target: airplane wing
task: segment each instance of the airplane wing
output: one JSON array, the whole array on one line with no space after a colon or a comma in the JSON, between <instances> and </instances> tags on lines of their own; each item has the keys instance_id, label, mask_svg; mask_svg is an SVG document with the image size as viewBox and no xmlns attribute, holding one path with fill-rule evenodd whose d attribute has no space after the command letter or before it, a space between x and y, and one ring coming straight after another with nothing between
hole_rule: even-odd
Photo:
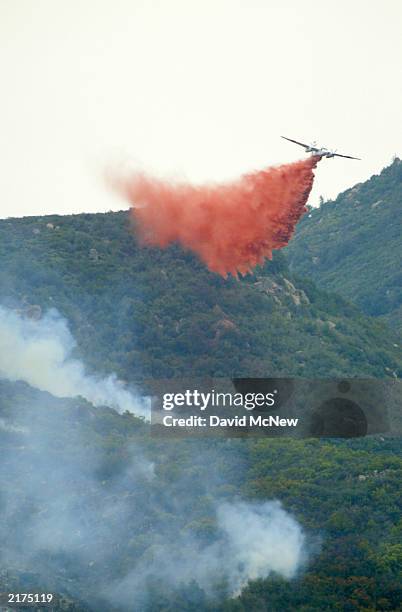
<instances>
[{"instance_id":1,"label":"airplane wing","mask_svg":"<svg viewBox=\"0 0 402 612\"><path fill-rule=\"evenodd\" d=\"M347 155L344 155L336 153L333 155L336 156L344 158L359 160L361 160L361 158L359 158Z\"/></svg>"},{"instance_id":2,"label":"airplane wing","mask_svg":"<svg viewBox=\"0 0 402 612\"><path fill-rule=\"evenodd\" d=\"M282 138L299 145L305 147L309 147L310 145L294 140L283 136L281 136Z\"/></svg>"}]
</instances>

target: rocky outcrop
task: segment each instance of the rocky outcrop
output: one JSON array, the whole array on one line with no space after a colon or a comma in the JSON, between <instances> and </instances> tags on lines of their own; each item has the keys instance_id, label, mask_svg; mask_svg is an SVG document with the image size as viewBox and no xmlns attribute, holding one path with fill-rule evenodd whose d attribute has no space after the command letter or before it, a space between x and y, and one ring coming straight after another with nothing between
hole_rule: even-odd
<instances>
[{"instance_id":1,"label":"rocky outcrop","mask_svg":"<svg viewBox=\"0 0 402 612\"><path fill-rule=\"evenodd\" d=\"M305 292L301 289L297 289L293 283L288 279L284 277L282 279L282 283L275 281L271 278L260 278L253 284L259 291L271 297L276 303L281 304L289 297L292 301L295 306L307 305L311 303Z\"/></svg>"},{"instance_id":2,"label":"rocky outcrop","mask_svg":"<svg viewBox=\"0 0 402 612\"><path fill-rule=\"evenodd\" d=\"M221 337L230 332L234 332L238 333L239 330L237 325L231 320L227 318L224 318L217 321L215 325L215 334L214 341L218 341Z\"/></svg>"}]
</instances>

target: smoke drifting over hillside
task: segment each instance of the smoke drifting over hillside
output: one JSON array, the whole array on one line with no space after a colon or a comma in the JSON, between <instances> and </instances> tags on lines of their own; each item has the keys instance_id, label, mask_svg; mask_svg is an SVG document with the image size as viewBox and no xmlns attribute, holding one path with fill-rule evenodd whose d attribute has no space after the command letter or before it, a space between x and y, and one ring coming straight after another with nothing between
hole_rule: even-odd
<instances>
[{"instance_id":1,"label":"smoke drifting over hillside","mask_svg":"<svg viewBox=\"0 0 402 612\"><path fill-rule=\"evenodd\" d=\"M300 218L306 210L305 206L313 184L315 168L320 158L311 157L301 161L245 175L236 182L226 184L196 187L188 184L173 184L141 174L135 174L128 178L117 181L118 188L131 204L141 242L145 245L156 245L162 248L175 241L196 253L209 269L225 277L230 273L234 275L247 273L266 259L271 259L273 250L282 248L287 245Z\"/></svg>"},{"instance_id":2,"label":"smoke drifting over hillside","mask_svg":"<svg viewBox=\"0 0 402 612\"><path fill-rule=\"evenodd\" d=\"M13 381L23 381L38 389L49 392L57 397L72 397L80 395L96 406L105 405L113 407L120 412L128 411L140 415L147 415L148 411L144 402L119 385L115 376L112 375L106 378L90 376L86 373L84 364L72 355L76 343L70 332L66 321L54 310L50 310L42 320L35 321L20 315L13 311L0 306L0 377Z\"/></svg>"},{"instance_id":3,"label":"smoke drifting over hillside","mask_svg":"<svg viewBox=\"0 0 402 612\"><path fill-rule=\"evenodd\" d=\"M226 441L208 447L208 441L174 442L158 441L153 448L145 425L131 425L132 437L118 434L122 418L105 408L92 409L77 402L66 402L22 386L11 410L4 410L0 400L2 456L0 464L0 488L2 503L0 534L3 567L33 573L49 591L72 595L96 611L157 609L152 602L155 585L168 596L186 587L194 592L194 580L203 593L202 597L237 595L250 580L267 577L272 571L288 579L293 577L305 559L305 537L299 525L277 502L244 502L234 494L229 497L218 492L227 484L218 467L229 461L224 455L233 443ZM73 339L64 320L53 311L39 321L28 320L9 310L0 307L0 378L12 381L22 380L57 397L85 396L93 403L110 405L142 414L141 404L115 386L113 379L97 379L86 376L82 363L72 358ZM205 534L191 527L206 515L211 525ZM4 396L9 398L13 387L3 380ZM169 473L170 461L176 465Z\"/></svg>"},{"instance_id":4,"label":"smoke drifting over hillside","mask_svg":"<svg viewBox=\"0 0 402 612\"><path fill-rule=\"evenodd\" d=\"M236 501L226 502L215 499L213 505L216 523L216 532L213 541L207 545L200 537L193 536L183 530L177 531L173 528L172 532L153 552L152 556L147 556L136 565L123 581L117 583L112 590L118 600L120 593L129 594L135 600L144 602L148 595L144 591L144 585L152 582L156 578L168 588L179 588L194 581L210 596L216 595L216 590L224 583L227 596L238 596L249 581L266 578L273 572L291 580L305 558L305 537L299 525L282 507L278 501L264 503ZM179 509L179 521L183 527L188 519ZM189 489L188 495L195 495L197 491ZM207 482L203 482L202 487L208 490ZM198 450L202 450L202 444Z\"/></svg>"}]
</instances>

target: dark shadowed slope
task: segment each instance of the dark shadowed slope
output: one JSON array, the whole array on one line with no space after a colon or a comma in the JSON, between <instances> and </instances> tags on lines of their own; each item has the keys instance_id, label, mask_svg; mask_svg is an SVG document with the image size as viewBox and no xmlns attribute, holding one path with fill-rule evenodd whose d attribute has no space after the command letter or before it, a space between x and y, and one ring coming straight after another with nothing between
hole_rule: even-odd
<instances>
[{"instance_id":1,"label":"dark shadowed slope","mask_svg":"<svg viewBox=\"0 0 402 612\"><path fill-rule=\"evenodd\" d=\"M335 201L327 202L304 217L298 227L296 233L287 250L292 272L311 278L322 288L336 292L355 303L366 313L375 316L385 316L396 328L402 329L402 160L397 159L379 174L339 195Z\"/></svg>"}]
</instances>

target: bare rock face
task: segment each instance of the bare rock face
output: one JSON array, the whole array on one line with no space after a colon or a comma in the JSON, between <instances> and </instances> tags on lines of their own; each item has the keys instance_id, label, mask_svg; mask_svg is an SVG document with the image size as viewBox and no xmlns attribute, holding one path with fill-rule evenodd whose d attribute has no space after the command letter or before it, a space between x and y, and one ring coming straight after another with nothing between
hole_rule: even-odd
<instances>
[{"instance_id":1,"label":"bare rock face","mask_svg":"<svg viewBox=\"0 0 402 612\"><path fill-rule=\"evenodd\" d=\"M310 303L309 299L304 291L296 288L294 284L289 280L283 277L281 284L269 278L259 278L254 285L259 291L273 298L275 302L281 304L283 298L290 297L290 298L296 306Z\"/></svg>"},{"instance_id":2,"label":"bare rock face","mask_svg":"<svg viewBox=\"0 0 402 612\"><path fill-rule=\"evenodd\" d=\"M268 295L274 295L281 292L282 289L280 285L271 279L269 278L258 278L257 282L254 283L254 285L259 291Z\"/></svg>"},{"instance_id":3,"label":"bare rock face","mask_svg":"<svg viewBox=\"0 0 402 612\"><path fill-rule=\"evenodd\" d=\"M302 304L310 304L310 301L304 291L295 287L288 279L284 278L283 281L286 288L287 292L290 296L297 307Z\"/></svg>"},{"instance_id":4,"label":"bare rock face","mask_svg":"<svg viewBox=\"0 0 402 612\"><path fill-rule=\"evenodd\" d=\"M218 321L215 325L216 332L215 334L214 341L217 341L223 336L227 333L232 331L237 332L239 331L238 326L231 320L227 318L223 318Z\"/></svg>"},{"instance_id":5,"label":"bare rock face","mask_svg":"<svg viewBox=\"0 0 402 612\"><path fill-rule=\"evenodd\" d=\"M238 329L235 323L229 319L221 319L217 324L217 328L228 331L236 330Z\"/></svg>"},{"instance_id":6,"label":"bare rock face","mask_svg":"<svg viewBox=\"0 0 402 612\"><path fill-rule=\"evenodd\" d=\"M91 248L89 252L89 258L93 261L99 261L99 259L100 257L98 252L97 249L93 248Z\"/></svg>"}]
</instances>

